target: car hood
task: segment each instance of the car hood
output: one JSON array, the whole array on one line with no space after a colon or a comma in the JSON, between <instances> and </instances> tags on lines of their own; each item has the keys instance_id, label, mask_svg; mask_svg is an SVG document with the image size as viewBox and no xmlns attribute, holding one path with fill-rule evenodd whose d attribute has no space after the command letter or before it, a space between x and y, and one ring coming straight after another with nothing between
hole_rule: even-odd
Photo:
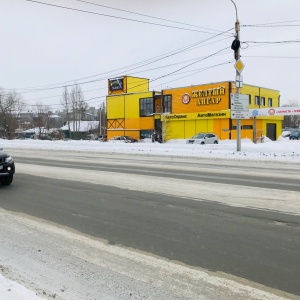
<instances>
[{"instance_id":1,"label":"car hood","mask_svg":"<svg viewBox=\"0 0 300 300\"><path fill-rule=\"evenodd\" d=\"M7 153L0 150L0 157L5 157L5 158L9 156Z\"/></svg>"}]
</instances>

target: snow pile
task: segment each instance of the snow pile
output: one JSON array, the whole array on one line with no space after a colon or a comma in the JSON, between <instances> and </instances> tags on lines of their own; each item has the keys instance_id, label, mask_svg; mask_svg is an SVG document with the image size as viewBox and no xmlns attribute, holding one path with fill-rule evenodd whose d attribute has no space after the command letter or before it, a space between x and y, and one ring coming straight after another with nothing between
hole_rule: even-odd
<instances>
[{"instance_id":1,"label":"snow pile","mask_svg":"<svg viewBox=\"0 0 300 300\"><path fill-rule=\"evenodd\" d=\"M266 137L254 144L250 139L242 139L241 144L241 151L237 151L236 140L222 140L219 144L209 145L196 145L186 144L186 139L171 140L161 144L157 142L153 143L149 140L145 140L138 143L125 143L121 141L108 142L104 142L92 140L60 140L50 141L34 140L30 139L26 140L4 140L0 139L0 145L13 155L13 149L38 149L83 152L110 153L122 153L136 155L155 155L166 156L189 157L214 158L220 158L246 160L248 159L257 160L287 161L291 160L295 162L300 162L300 141L296 140L291 140L282 136L276 141L272 141Z\"/></svg>"}]
</instances>

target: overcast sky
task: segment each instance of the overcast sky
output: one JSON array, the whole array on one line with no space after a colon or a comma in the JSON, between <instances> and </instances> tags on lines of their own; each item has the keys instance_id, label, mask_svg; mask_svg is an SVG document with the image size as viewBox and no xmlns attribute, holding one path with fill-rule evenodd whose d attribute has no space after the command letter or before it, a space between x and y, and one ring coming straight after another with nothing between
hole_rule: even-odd
<instances>
[{"instance_id":1,"label":"overcast sky","mask_svg":"<svg viewBox=\"0 0 300 300\"><path fill-rule=\"evenodd\" d=\"M0 86L5 89L14 89L21 94L28 105L34 105L39 101L51 107L54 111L61 108L60 102L63 85L81 84L84 95L90 106L99 107L107 93L107 79L125 75L149 78L151 90L160 90L169 87L176 87L231 80L235 80L234 57L230 47L234 38L235 8L230 0L99 0L38 0L34 2L23 0L0 0L0 34L1 38L0 59ZM295 102L300 105L299 87L300 53L300 0L235 0L241 25L240 36L242 44L241 55L245 67L243 71L244 83L280 90L282 104ZM64 6L72 9L65 9L56 6ZM51 5L45 5L35 2L43 2Z\"/></svg>"}]
</instances>

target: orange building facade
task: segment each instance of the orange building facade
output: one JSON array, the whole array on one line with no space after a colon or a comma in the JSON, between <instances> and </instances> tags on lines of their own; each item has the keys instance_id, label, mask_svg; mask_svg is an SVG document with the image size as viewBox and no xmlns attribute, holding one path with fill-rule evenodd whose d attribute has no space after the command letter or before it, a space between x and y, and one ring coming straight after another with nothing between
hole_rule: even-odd
<instances>
[{"instance_id":1,"label":"orange building facade","mask_svg":"<svg viewBox=\"0 0 300 300\"><path fill-rule=\"evenodd\" d=\"M231 119L230 108L230 94L236 92L235 83L228 81L162 90L158 92L149 91L148 80L134 77L123 77L123 86L111 91L111 83L109 79L109 90L107 98L107 131L108 139L117 135L129 135L139 139L149 137L154 130L162 135L164 140L189 138L199 132L215 132L221 140L230 139L236 139L236 119ZM277 139L281 133L283 117L267 116L241 120L241 137L254 139L264 135L273 140ZM240 92L249 96L249 108L258 108L279 107L280 97L279 91L250 85L244 85Z\"/></svg>"}]
</instances>

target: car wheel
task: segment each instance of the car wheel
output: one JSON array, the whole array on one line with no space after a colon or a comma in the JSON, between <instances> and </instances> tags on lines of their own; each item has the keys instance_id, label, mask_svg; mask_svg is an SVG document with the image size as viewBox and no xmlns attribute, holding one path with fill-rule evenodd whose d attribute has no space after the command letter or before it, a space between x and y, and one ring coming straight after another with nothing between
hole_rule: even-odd
<instances>
[{"instance_id":1,"label":"car wheel","mask_svg":"<svg viewBox=\"0 0 300 300\"><path fill-rule=\"evenodd\" d=\"M206 142L201 142L201 145L204 145L205 143Z\"/></svg>"},{"instance_id":2,"label":"car wheel","mask_svg":"<svg viewBox=\"0 0 300 300\"><path fill-rule=\"evenodd\" d=\"M218 144L218 141L216 140L215 139L214 144Z\"/></svg>"},{"instance_id":3,"label":"car wheel","mask_svg":"<svg viewBox=\"0 0 300 300\"><path fill-rule=\"evenodd\" d=\"M10 176L0 178L0 183L3 185L10 185L12 183L13 179L13 175L8 175Z\"/></svg>"}]
</instances>

